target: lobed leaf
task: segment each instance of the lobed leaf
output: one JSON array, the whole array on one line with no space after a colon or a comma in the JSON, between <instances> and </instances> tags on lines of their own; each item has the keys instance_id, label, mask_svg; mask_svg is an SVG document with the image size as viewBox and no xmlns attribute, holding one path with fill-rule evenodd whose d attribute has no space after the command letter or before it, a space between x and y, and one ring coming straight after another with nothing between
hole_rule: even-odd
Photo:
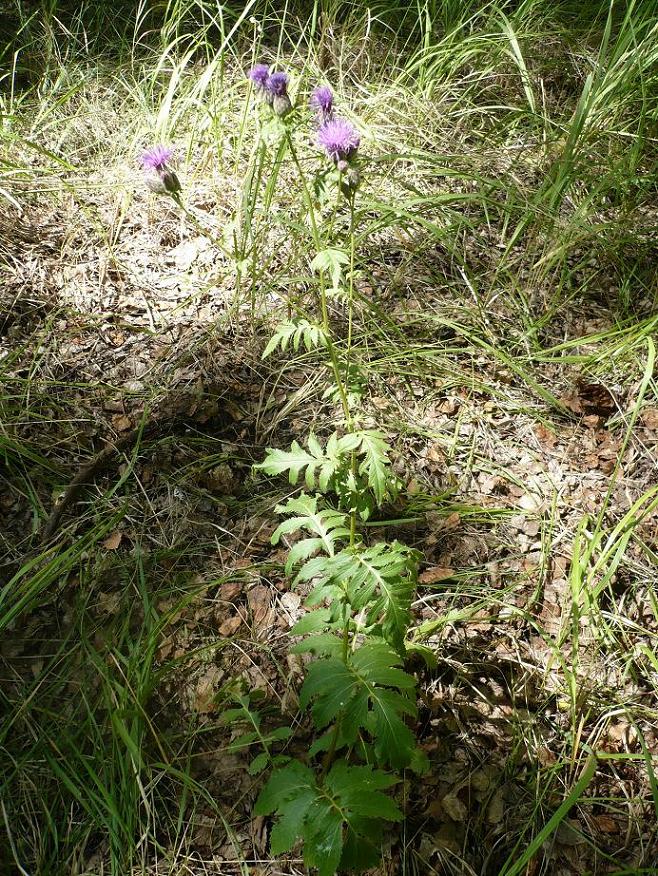
<instances>
[{"instance_id":1,"label":"lobed leaf","mask_svg":"<svg viewBox=\"0 0 658 876\"><path fill-rule=\"evenodd\" d=\"M280 769L276 769L261 792L254 808L255 815L268 815L276 813L277 819L271 834L271 853L277 854L291 850L298 838L304 840L304 861L307 868L316 867L320 876L334 876L337 870L357 866L371 866L379 860L383 823L402 819L401 811L382 791L394 785L397 779L369 766L349 766L343 759L334 763L326 778L318 780L309 768L295 761Z\"/></svg>"},{"instance_id":2,"label":"lobed leaf","mask_svg":"<svg viewBox=\"0 0 658 876\"><path fill-rule=\"evenodd\" d=\"M285 570L290 571L294 562L306 558L312 553L322 550L330 556L334 554L336 539L343 538L349 536L349 530L346 526L346 519L343 513L330 508L317 510L318 497L303 493L296 497L290 498L285 505L277 506L276 511L280 513L294 513L298 515L284 520L277 528L271 538L272 544L277 544L282 535L302 529L307 530L318 538L310 540L311 544L296 548L292 562L289 556Z\"/></svg>"},{"instance_id":3,"label":"lobed leaf","mask_svg":"<svg viewBox=\"0 0 658 876\"><path fill-rule=\"evenodd\" d=\"M263 351L262 359L266 359L277 347L284 351L291 345L296 352L302 344L309 351L318 347L327 345L326 333L322 326L304 319L286 321L278 326L274 334Z\"/></svg>"},{"instance_id":4,"label":"lobed leaf","mask_svg":"<svg viewBox=\"0 0 658 876\"><path fill-rule=\"evenodd\" d=\"M404 722L403 716L416 716L416 705L410 696L415 688L415 679L399 668L400 656L383 642L368 642L358 649L346 664L338 650L340 639L332 636L333 646L331 656L319 659L310 665L300 695L301 709L311 705L311 712L316 728L323 729L332 723L340 722L340 747L354 744L364 730L373 738L378 762L402 768L410 763L415 747L414 736Z\"/></svg>"}]
</instances>

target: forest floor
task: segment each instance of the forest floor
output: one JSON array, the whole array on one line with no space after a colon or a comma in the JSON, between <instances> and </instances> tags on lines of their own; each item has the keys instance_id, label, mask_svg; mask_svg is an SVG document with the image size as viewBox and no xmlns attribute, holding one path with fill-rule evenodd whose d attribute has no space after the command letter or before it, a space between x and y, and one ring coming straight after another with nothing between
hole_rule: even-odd
<instances>
[{"instance_id":1,"label":"forest floor","mask_svg":"<svg viewBox=\"0 0 658 876\"><path fill-rule=\"evenodd\" d=\"M71 874L101 874L112 851L108 794L120 809L134 805L151 838L135 847L134 873L303 873L301 860L270 861L267 820L250 814L262 777L248 774L246 752L230 746L239 731L221 717L236 692L248 693L271 724L296 720L302 663L287 654L288 632L305 608L284 572L285 550L271 545L276 506L292 488L251 470L266 449L332 431L340 413L324 395L324 372L311 352L262 360L261 354L289 294L303 295L301 256L277 216L294 184L293 162L285 161L260 269L236 282L236 268L171 201L148 194L128 148L115 152L119 134L111 105L98 111L112 138L94 131L95 153L68 152L69 170L25 149L15 154L33 173L12 190L20 205L2 207L0 502L3 596L7 616L0 654L4 744L14 766L4 770L5 820L15 856L44 862L67 847ZM383 872L510 874L515 857L536 842L523 874L657 873L658 812L658 392L654 362L658 289L641 283L622 307L621 283L595 243L576 251L572 291L556 306L551 297L555 273L525 271L522 246L510 257L506 223L465 204L470 226L458 229L464 272L442 238L411 222L376 230L375 198L394 197L398 181L372 173L362 217L371 230L362 251L355 337L369 376L361 416L388 434L404 495L371 529L417 547L422 557L412 639L433 649L437 666L414 665L421 680L417 735L432 767L428 776L407 776L398 791L406 821L390 837ZM186 204L202 225L220 234L239 200L244 171L239 156L218 170L203 148L178 159ZM454 212L473 183L410 168L399 177L429 199L422 216L447 228L440 195ZM408 99L388 86L368 106L372 132ZM44 827L69 790L70 845ZM86 142L78 103L61 109L57 129ZM442 165L464 161L447 137L437 145ZM481 170L496 161L481 142L469 147ZM531 187L542 158L526 155L524 184ZM374 135L361 147L376 160L387 144ZM96 792L83 799L78 779L95 774ZM77 476L82 482L55 518L52 512ZM501 293L513 265L519 287ZM540 831L567 800L555 829ZM59 150L44 133L42 149Z\"/></svg>"}]
</instances>

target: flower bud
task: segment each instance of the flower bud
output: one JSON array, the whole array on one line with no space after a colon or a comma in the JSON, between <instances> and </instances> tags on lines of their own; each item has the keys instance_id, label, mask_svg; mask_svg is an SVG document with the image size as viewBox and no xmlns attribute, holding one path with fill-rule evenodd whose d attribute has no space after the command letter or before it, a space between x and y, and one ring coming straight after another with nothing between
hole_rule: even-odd
<instances>
[{"instance_id":1,"label":"flower bud","mask_svg":"<svg viewBox=\"0 0 658 876\"><path fill-rule=\"evenodd\" d=\"M275 114L280 117L284 117L293 108L289 97L286 93L282 95L274 95L272 101L272 108Z\"/></svg>"},{"instance_id":2,"label":"flower bud","mask_svg":"<svg viewBox=\"0 0 658 876\"><path fill-rule=\"evenodd\" d=\"M360 184L361 178L359 170L355 166L350 166L345 174L341 177L341 191L345 197L350 198L354 193Z\"/></svg>"}]
</instances>

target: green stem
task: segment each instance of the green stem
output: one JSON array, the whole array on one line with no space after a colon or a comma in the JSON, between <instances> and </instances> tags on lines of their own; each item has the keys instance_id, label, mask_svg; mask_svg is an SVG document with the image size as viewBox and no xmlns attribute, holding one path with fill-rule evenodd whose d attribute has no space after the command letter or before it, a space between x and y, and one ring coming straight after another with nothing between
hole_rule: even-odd
<instances>
[{"instance_id":1,"label":"green stem","mask_svg":"<svg viewBox=\"0 0 658 876\"><path fill-rule=\"evenodd\" d=\"M334 726L330 744L323 762L322 777L326 775L333 761L340 731L340 718L338 718ZM348 604L344 603L344 624L342 638L342 660L347 665L349 653L349 630L350 614Z\"/></svg>"},{"instance_id":2,"label":"green stem","mask_svg":"<svg viewBox=\"0 0 658 876\"><path fill-rule=\"evenodd\" d=\"M339 395L348 430L352 430L352 420L347 396L346 387L341 377L339 362L331 335L330 329L324 273L320 271L320 298L322 322L332 369ZM313 240L317 253L321 252L323 248L322 242L315 214L315 210L304 172L293 143L290 131L286 127L286 139L292 158L297 170L302 186L303 193L310 221Z\"/></svg>"},{"instance_id":3,"label":"green stem","mask_svg":"<svg viewBox=\"0 0 658 876\"><path fill-rule=\"evenodd\" d=\"M233 261L234 257L224 246L207 228L203 226L192 212L185 206L179 193L171 193L172 198L188 219L190 220L197 230L228 258Z\"/></svg>"},{"instance_id":4,"label":"green stem","mask_svg":"<svg viewBox=\"0 0 658 876\"><path fill-rule=\"evenodd\" d=\"M352 194L350 198L350 224L349 228L350 242L350 260L348 290L348 330L346 360L345 380L349 383L349 372L352 346L353 324L354 281L355 249L354 220L355 215L354 206L354 198Z\"/></svg>"}]
</instances>

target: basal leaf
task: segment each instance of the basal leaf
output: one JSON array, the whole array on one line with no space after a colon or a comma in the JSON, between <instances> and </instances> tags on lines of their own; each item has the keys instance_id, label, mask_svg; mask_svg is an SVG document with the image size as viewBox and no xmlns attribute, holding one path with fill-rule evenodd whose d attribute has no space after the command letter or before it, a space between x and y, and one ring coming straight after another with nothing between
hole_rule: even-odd
<instances>
[{"instance_id":1,"label":"basal leaf","mask_svg":"<svg viewBox=\"0 0 658 876\"><path fill-rule=\"evenodd\" d=\"M378 761L398 767L408 765L413 755L414 736L404 722L403 716L416 716L416 705L411 695L415 687L415 679L399 668L400 658L389 646L381 642L369 642L357 650L345 664L340 653L340 639L332 637L334 652L331 657L318 659L310 665L300 694L300 707L305 708L311 703L311 711L316 728L322 729L335 722L340 722L340 746L353 745L364 730L373 738ZM309 647L306 641L301 647Z\"/></svg>"},{"instance_id":2,"label":"basal leaf","mask_svg":"<svg viewBox=\"0 0 658 876\"><path fill-rule=\"evenodd\" d=\"M304 862L309 867L317 867L319 876L335 876L341 859L343 847L343 833L344 823L340 812L333 808L329 800L321 799L316 799L310 807L306 824L304 850Z\"/></svg>"},{"instance_id":3,"label":"basal leaf","mask_svg":"<svg viewBox=\"0 0 658 876\"><path fill-rule=\"evenodd\" d=\"M299 762L294 761L282 769L274 770L270 778L260 793L253 810L255 815L270 815L289 800L300 796L311 791L315 794L315 778L312 770Z\"/></svg>"},{"instance_id":4,"label":"basal leaf","mask_svg":"<svg viewBox=\"0 0 658 876\"><path fill-rule=\"evenodd\" d=\"M317 792L313 789L304 792L286 802L284 807L280 807L281 814L272 828L270 836L270 852L275 855L290 851L296 842L304 833L304 823L308 813L309 806L315 798Z\"/></svg>"},{"instance_id":5,"label":"basal leaf","mask_svg":"<svg viewBox=\"0 0 658 876\"><path fill-rule=\"evenodd\" d=\"M326 783L327 787L337 794L360 790L385 790L398 783L399 779L391 774L378 770L369 765L363 766L351 766L342 759L335 761L327 776Z\"/></svg>"}]
</instances>

